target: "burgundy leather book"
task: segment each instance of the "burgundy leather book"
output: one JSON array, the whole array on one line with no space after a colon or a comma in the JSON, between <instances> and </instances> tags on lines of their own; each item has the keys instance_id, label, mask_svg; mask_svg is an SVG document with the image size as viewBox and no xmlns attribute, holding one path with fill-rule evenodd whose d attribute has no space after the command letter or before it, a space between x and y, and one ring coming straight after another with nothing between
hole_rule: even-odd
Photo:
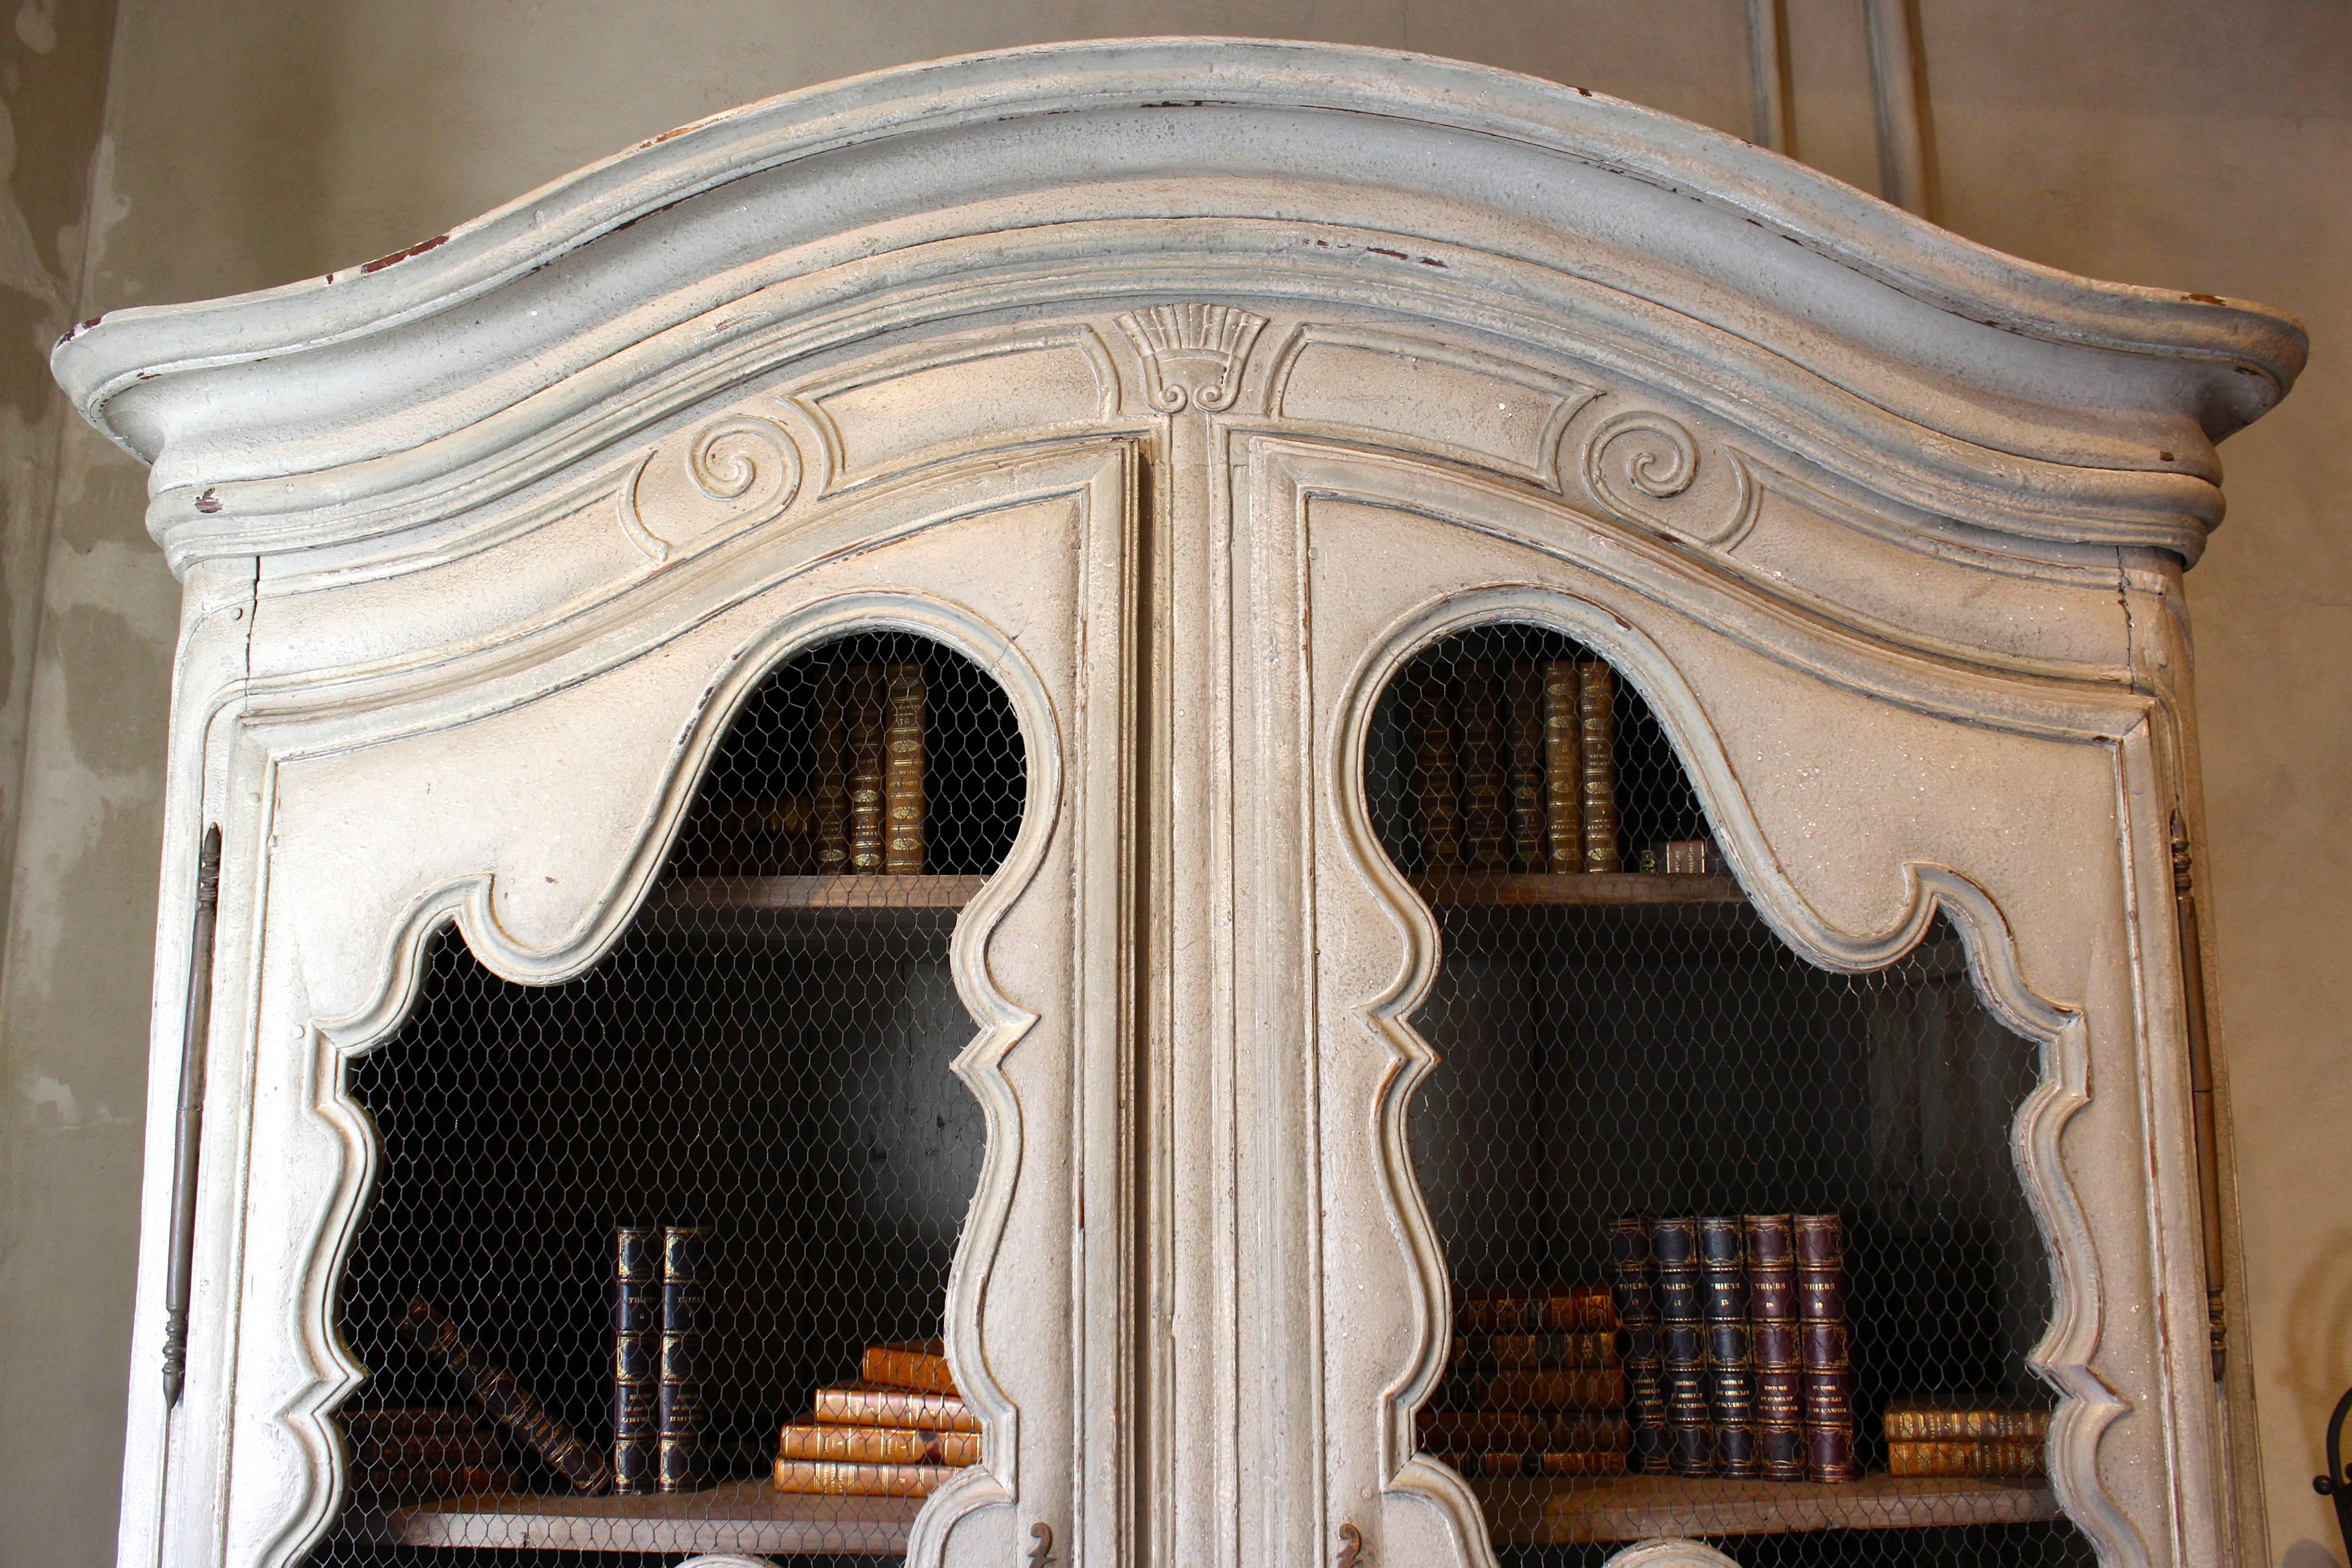
<instances>
[{"instance_id":1,"label":"burgundy leather book","mask_svg":"<svg viewBox=\"0 0 2352 1568\"><path fill-rule=\"evenodd\" d=\"M1748 1289L1744 1226L1738 1216L1703 1217L1698 1220L1709 1398L1716 1441L1717 1474L1745 1479L1760 1474L1754 1365L1750 1343Z\"/></svg>"},{"instance_id":2,"label":"burgundy leather book","mask_svg":"<svg viewBox=\"0 0 2352 1568\"><path fill-rule=\"evenodd\" d=\"M1652 1251L1654 1261L1664 1391L1667 1469L1677 1476L1706 1476L1714 1472L1715 1444L1709 1400L1697 1221L1692 1218L1656 1218L1651 1225Z\"/></svg>"},{"instance_id":3,"label":"burgundy leather book","mask_svg":"<svg viewBox=\"0 0 2352 1568\"><path fill-rule=\"evenodd\" d=\"M1789 1215L1749 1215L1744 1219L1748 1258L1750 1338L1754 1361L1759 1474L1769 1479L1802 1480L1807 1475L1802 1375L1792 1221Z\"/></svg>"},{"instance_id":4,"label":"burgundy leather book","mask_svg":"<svg viewBox=\"0 0 2352 1568\"><path fill-rule=\"evenodd\" d=\"M1633 1468L1649 1474L1664 1471L1666 1448L1664 1391L1660 1328L1655 1293L1655 1275L1648 1217L1630 1214L1612 1220L1610 1231L1613 1296L1620 1340L1620 1358L1628 1386L1628 1417L1632 1424Z\"/></svg>"},{"instance_id":5,"label":"burgundy leather book","mask_svg":"<svg viewBox=\"0 0 2352 1568\"><path fill-rule=\"evenodd\" d=\"M1792 1218L1797 1270L1808 1480L1826 1482L1853 1481L1861 1478L1856 1454L1853 1385L1846 1312L1847 1281L1843 1224L1840 1215L1794 1215Z\"/></svg>"}]
</instances>

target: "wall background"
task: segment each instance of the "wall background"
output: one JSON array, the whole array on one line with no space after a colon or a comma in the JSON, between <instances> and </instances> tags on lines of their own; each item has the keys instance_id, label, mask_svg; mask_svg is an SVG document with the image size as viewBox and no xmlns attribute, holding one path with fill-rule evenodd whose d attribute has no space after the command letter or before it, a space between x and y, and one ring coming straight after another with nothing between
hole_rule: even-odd
<instances>
[{"instance_id":1,"label":"wall background","mask_svg":"<svg viewBox=\"0 0 2352 1568\"><path fill-rule=\"evenodd\" d=\"M1194 32L1318 38L1444 53L1587 86L1753 137L1745 0L414 0L401 6L268 0L22 0L0 31L0 845L14 844L0 908L0 1563L95 1564L111 1561L130 1315L163 740L178 591L142 530L143 473L66 415L42 368L47 345L70 319L117 308L263 287L394 251L660 130L771 93L903 61L1052 38ZM2199 639L2217 1019L2237 1151L2238 1210L2250 1319L2232 1324L2240 1355L2252 1357L2271 1562L2297 1568L2343 1561L2327 1505L2311 1491L2322 1422L2352 1375L2352 841L2339 822L2352 790L2352 7L2337 0L1914 0L1935 216L1982 243L2079 273L2254 298L2300 315L2315 342L2312 369L2280 410L2226 446L2231 517L2189 582ZM1786 0L1795 154L1868 190L1879 183L1863 0Z\"/></svg>"}]
</instances>

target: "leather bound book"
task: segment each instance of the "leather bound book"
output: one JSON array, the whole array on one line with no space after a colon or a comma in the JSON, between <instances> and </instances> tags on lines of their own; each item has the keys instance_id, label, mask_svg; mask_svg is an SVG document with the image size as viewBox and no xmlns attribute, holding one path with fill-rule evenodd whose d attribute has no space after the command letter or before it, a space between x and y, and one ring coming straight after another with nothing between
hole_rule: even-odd
<instances>
[{"instance_id":1,"label":"leather bound book","mask_svg":"<svg viewBox=\"0 0 2352 1568\"><path fill-rule=\"evenodd\" d=\"M1883 1417L1887 1442L1974 1441L2021 1439L2041 1440L2046 1436L2050 1410L1993 1396L1929 1396L1897 1399L1889 1404Z\"/></svg>"},{"instance_id":2,"label":"leather bound book","mask_svg":"<svg viewBox=\"0 0 2352 1568\"><path fill-rule=\"evenodd\" d=\"M1615 674L1611 666L1599 660L1580 664L1580 792L1584 872L1606 873L1620 871L1615 758L1616 731L1614 713Z\"/></svg>"},{"instance_id":3,"label":"leather bound book","mask_svg":"<svg viewBox=\"0 0 2352 1568\"><path fill-rule=\"evenodd\" d=\"M1621 1361L1627 1381L1634 1468L1652 1474L1663 1469L1666 1449L1664 1369L1649 1222L1644 1216L1622 1216L1611 1222L1610 1241Z\"/></svg>"},{"instance_id":4,"label":"leather bound book","mask_svg":"<svg viewBox=\"0 0 2352 1568\"><path fill-rule=\"evenodd\" d=\"M1606 1370L1621 1365L1614 1332L1586 1332L1574 1333L1463 1334L1454 1336L1450 1368L1456 1374L1484 1376L1521 1371Z\"/></svg>"},{"instance_id":5,"label":"leather bound book","mask_svg":"<svg viewBox=\"0 0 2352 1568\"><path fill-rule=\"evenodd\" d=\"M909 1464L966 1467L979 1462L982 1440L978 1434L817 1424L794 1424L782 1427L777 1458L786 1459L810 1459L854 1463Z\"/></svg>"},{"instance_id":6,"label":"leather bound book","mask_svg":"<svg viewBox=\"0 0 2352 1568\"><path fill-rule=\"evenodd\" d=\"M658 1388L663 1315L663 1231L658 1228L623 1227L615 1230L613 1296L613 1490L619 1494L655 1491L657 1482Z\"/></svg>"},{"instance_id":7,"label":"leather bound book","mask_svg":"<svg viewBox=\"0 0 2352 1568\"><path fill-rule=\"evenodd\" d=\"M1464 864L1462 817L1456 779L1456 750L1454 739L1454 704L1448 683L1436 668L1425 667L1412 673L1413 729L1426 868L1433 874L1461 871Z\"/></svg>"},{"instance_id":8,"label":"leather bound book","mask_svg":"<svg viewBox=\"0 0 2352 1568\"><path fill-rule=\"evenodd\" d=\"M1625 1456L1621 1452L1580 1451L1524 1453L1514 1450L1457 1455L1452 1462L1466 1476L1487 1479L1617 1475L1625 1472Z\"/></svg>"},{"instance_id":9,"label":"leather bound book","mask_svg":"<svg viewBox=\"0 0 2352 1568\"><path fill-rule=\"evenodd\" d=\"M1739 1217L1701 1217L1699 1226L1711 1416L1715 1429L1717 1472L1726 1477L1745 1478L1760 1474L1754 1371L1748 1316L1748 1287L1744 1226Z\"/></svg>"},{"instance_id":10,"label":"leather bound book","mask_svg":"<svg viewBox=\"0 0 2352 1568\"><path fill-rule=\"evenodd\" d=\"M1859 1479L1849 1333L1845 1314L1847 1288L1843 1223L1838 1214L1792 1216L1797 1270L1808 1480L1839 1483Z\"/></svg>"},{"instance_id":11,"label":"leather bound book","mask_svg":"<svg viewBox=\"0 0 2352 1568\"><path fill-rule=\"evenodd\" d=\"M512 1431L579 1491L591 1494L604 1492L613 1482L609 1466L550 1412L504 1368L463 1337L457 1326L419 1298L409 1302L406 1327L414 1338L462 1384L488 1415Z\"/></svg>"},{"instance_id":12,"label":"leather bound book","mask_svg":"<svg viewBox=\"0 0 2352 1568\"><path fill-rule=\"evenodd\" d=\"M923 669L916 664L894 664L886 667L887 714L884 769L885 834L883 870L886 874L919 874L925 870L927 830L925 722L926 694Z\"/></svg>"},{"instance_id":13,"label":"leather bound book","mask_svg":"<svg viewBox=\"0 0 2352 1568\"><path fill-rule=\"evenodd\" d=\"M1973 1440L1888 1441L1888 1472L1895 1477L1928 1478L2040 1477L2045 1473L2044 1440L2037 1437Z\"/></svg>"},{"instance_id":14,"label":"leather bound book","mask_svg":"<svg viewBox=\"0 0 2352 1568\"><path fill-rule=\"evenodd\" d=\"M868 664L850 668L847 691L849 873L866 875L880 874L884 866L885 804L883 797L887 705L881 668Z\"/></svg>"},{"instance_id":15,"label":"leather bound book","mask_svg":"<svg viewBox=\"0 0 2352 1568\"><path fill-rule=\"evenodd\" d=\"M1567 1371L1511 1373L1468 1382L1465 1386L1473 1406L1484 1411L1622 1410L1625 1402L1625 1383L1622 1371Z\"/></svg>"},{"instance_id":16,"label":"leather bound book","mask_svg":"<svg viewBox=\"0 0 2352 1568\"><path fill-rule=\"evenodd\" d=\"M698 1455L705 1414L701 1385L705 1318L704 1235L698 1228L671 1227L665 1231L662 1291L662 1322L657 1400L656 1465L658 1490L665 1493L693 1490L699 1482Z\"/></svg>"},{"instance_id":17,"label":"leather bound book","mask_svg":"<svg viewBox=\"0 0 2352 1568\"><path fill-rule=\"evenodd\" d=\"M774 1489L781 1492L840 1496L896 1497L927 1497L957 1473L955 1467L924 1465L858 1463L778 1458L772 1471Z\"/></svg>"},{"instance_id":18,"label":"leather bound book","mask_svg":"<svg viewBox=\"0 0 2352 1568\"><path fill-rule=\"evenodd\" d=\"M344 1412L340 1417L353 1469L383 1472L496 1467L500 1459L496 1434L467 1412L437 1408L380 1407Z\"/></svg>"},{"instance_id":19,"label":"leather bound book","mask_svg":"<svg viewBox=\"0 0 2352 1568\"><path fill-rule=\"evenodd\" d=\"M1583 869L1581 811L1581 766L1578 666L1572 660L1549 662L1543 668L1542 695L1547 864L1542 868L1554 873L1581 873Z\"/></svg>"},{"instance_id":20,"label":"leather bound book","mask_svg":"<svg viewBox=\"0 0 2352 1568\"><path fill-rule=\"evenodd\" d=\"M1503 685L1496 664L1479 661L1464 670L1461 699L1462 767L1466 859L1471 869L1480 872L1507 872L1510 865L1508 797Z\"/></svg>"},{"instance_id":21,"label":"leather bound book","mask_svg":"<svg viewBox=\"0 0 2352 1568\"><path fill-rule=\"evenodd\" d=\"M1457 1291L1453 1311L1456 1333L1518 1334L1613 1332L1617 1325L1610 1285L1569 1286L1514 1283L1472 1288Z\"/></svg>"},{"instance_id":22,"label":"leather bound book","mask_svg":"<svg viewBox=\"0 0 2352 1568\"><path fill-rule=\"evenodd\" d=\"M1759 1473L1771 1480L1801 1481L1807 1476L1802 1376L1792 1226L1787 1214L1744 1217L1748 1262L1750 1339L1755 1370Z\"/></svg>"},{"instance_id":23,"label":"leather bound book","mask_svg":"<svg viewBox=\"0 0 2352 1568\"><path fill-rule=\"evenodd\" d=\"M838 664L824 666L818 677L814 702L812 806L817 873L828 875L846 874L849 869L849 848L846 674Z\"/></svg>"},{"instance_id":24,"label":"leather bound book","mask_svg":"<svg viewBox=\"0 0 2352 1568\"><path fill-rule=\"evenodd\" d=\"M1546 762L1543 666L1524 661L1510 667L1506 684L1508 806L1513 870L1525 873L1542 873L1549 869L1546 798Z\"/></svg>"},{"instance_id":25,"label":"leather bound book","mask_svg":"<svg viewBox=\"0 0 2352 1568\"><path fill-rule=\"evenodd\" d=\"M981 1425L959 1396L856 1383L820 1388L814 1398L813 1420L821 1424L913 1428L917 1429L979 1433Z\"/></svg>"},{"instance_id":26,"label":"leather bound book","mask_svg":"<svg viewBox=\"0 0 2352 1568\"><path fill-rule=\"evenodd\" d=\"M869 1346L863 1354L860 1376L863 1383L949 1394L957 1393L940 1340Z\"/></svg>"},{"instance_id":27,"label":"leather bound book","mask_svg":"<svg viewBox=\"0 0 2352 1568\"><path fill-rule=\"evenodd\" d=\"M1665 1458L1668 1470L1682 1477L1713 1474L1715 1444L1709 1401L1697 1220L1690 1218L1654 1219L1651 1229L1664 1391Z\"/></svg>"}]
</instances>

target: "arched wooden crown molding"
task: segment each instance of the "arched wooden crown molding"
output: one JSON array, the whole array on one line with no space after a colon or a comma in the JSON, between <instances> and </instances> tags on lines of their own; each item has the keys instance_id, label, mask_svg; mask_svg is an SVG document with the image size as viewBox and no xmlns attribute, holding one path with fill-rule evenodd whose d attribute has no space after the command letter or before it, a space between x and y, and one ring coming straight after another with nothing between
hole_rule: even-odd
<instances>
[{"instance_id":1,"label":"arched wooden crown molding","mask_svg":"<svg viewBox=\"0 0 2352 1568\"><path fill-rule=\"evenodd\" d=\"M77 329L55 351L55 371L89 418L154 469L150 524L174 563L381 538L527 486L751 375L963 316L1181 295L1342 302L1511 340L1560 340L1616 374L1691 401L1937 528L1975 531L2031 554L2075 546L2157 546L2192 561L2222 511L2211 443L2274 404L2305 361L2303 330L2286 317L2210 297L2096 283L1993 254L1771 152L1638 106L1484 68L1370 49L1231 39L1150 39L1013 50L897 69L781 97L660 136L399 255L288 287L211 303L126 310Z\"/></svg>"}]
</instances>

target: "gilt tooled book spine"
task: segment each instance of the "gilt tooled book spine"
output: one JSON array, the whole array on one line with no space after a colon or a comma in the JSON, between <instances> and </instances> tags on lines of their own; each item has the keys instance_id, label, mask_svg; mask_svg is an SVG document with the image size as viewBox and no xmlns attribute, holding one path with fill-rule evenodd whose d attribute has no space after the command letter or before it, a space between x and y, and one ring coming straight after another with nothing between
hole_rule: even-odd
<instances>
[{"instance_id":1,"label":"gilt tooled book spine","mask_svg":"<svg viewBox=\"0 0 2352 1568\"><path fill-rule=\"evenodd\" d=\"M1479 661L1465 668L1462 681L1461 715L1466 858L1472 870L1490 873L1510 869L1508 795L1503 685L1496 664Z\"/></svg>"},{"instance_id":2,"label":"gilt tooled book spine","mask_svg":"<svg viewBox=\"0 0 2352 1568\"><path fill-rule=\"evenodd\" d=\"M2044 1441L2037 1437L1972 1440L1891 1440L1887 1444L1889 1474L1911 1478L1941 1477L1952 1478L2039 1477L2045 1472Z\"/></svg>"},{"instance_id":3,"label":"gilt tooled book spine","mask_svg":"<svg viewBox=\"0 0 2352 1568\"><path fill-rule=\"evenodd\" d=\"M814 700L812 803L817 873L828 875L846 874L849 869L849 844L846 683L845 672L836 664L824 667L818 678Z\"/></svg>"},{"instance_id":4,"label":"gilt tooled book spine","mask_svg":"<svg viewBox=\"0 0 2352 1568\"><path fill-rule=\"evenodd\" d=\"M781 1492L837 1496L886 1497L924 1497L956 1475L956 1468L942 1466L857 1463L780 1458L773 1463L773 1488Z\"/></svg>"},{"instance_id":5,"label":"gilt tooled book spine","mask_svg":"<svg viewBox=\"0 0 2352 1568\"><path fill-rule=\"evenodd\" d=\"M1615 676L1610 665L1596 659L1580 665L1580 802L1584 872L1614 873L1620 870L1616 770Z\"/></svg>"},{"instance_id":6,"label":"gilt tooled book spine","mask_svg":"<svg viewBox=\"0 0 2352 1568\"><path fill-rule=\"evenodd\" d=\"M1884 1414L1885 1436L1889 1442L1976 1441L2030 1438L2038 1441L2047 1434L2049 1410L2000 1400L1924 1396L1892 1401Z\"/></svg>"},{"instance_id":7,"label":"gilt tooled book spine","mask_svg":"<svg viewBox=\"0 0 2352 1568\"><path fill-rule=\"evenodd\" d=\"M1548 663L1543 668L1542 696L1547 863L1541 868L1555 873L1582 873L1583 865L1580 729L1578 666L1575 661L1563 660Z\"/></svg>"},{"instance_id":8,"label":"gilt tooled book spine","mask_svg":"<svg viewBox=\"0 0 2352 1568\"><path fill-rule=\"evenodd\" d=\"M665 1231L661 1300L662 1316L657 1403L656 1469L659 1490L666 1493L693 1490L699 1482L699 1454L705 1414L702 1387L705 1321L705 1239L701 1230L673 1226Z\"/></svg>"},{"instance_id":9,"label":"gilt tooled book spine","mask_svg":"<svg viewBox=\"0 0 2352 1568\"><path fill-rule=\"evenodd\" d=\"M978 1433L981 1425L958 1396L856 1383L820 1388L814 1396L813 1419L819 1424L898 1427Z\"/></svg>"},{"instance_id":10,"label":"gilt tooled book spine","mask_svg":"<svg viewBox=\"0 0 2352 1568\"><path fill-rule=\"evenodd\" d=\"M923 670L919 664L890 664L886 670L887 712L885 741L884 791L886 819L883 870L886 874L920 874L926 867L927 763L924 735L926 692Z\"/></svg>"},{"instance_id":11,"label":"gilt tooled book spine","mask_svg":"<svg viewBox=\"0 0 2352 1568\"><path fill-rule=\"evenodd\" d=\"M849 873L860 875L880 874L884 865L885 817L884 779L887 704L881 668L872 665L856 665L849 671L847 688Z\"/></svg>"},{"instance_id":12,"label":"gilt tooled book spine","mask_svg":"<svg viewBox=\"0 0 2352 1568\"><path fill-rule=\"evenodd\" d=\"M486 1413L513 1432L579 1491L593 1494L604 1491L612 1482L610 1468L504 1368L463 1337L457 1326L418 1298L408 1304L407 1328L414 1338L459 1381Z\"/></svg>"},{"instance_id":13,"label":"gilt tooled book spine","mask_svg":"<svg viewBox=\"0 0 2352 1568\"><path fill-rule=\"evenodd\" d=\"M863 1354L860 1376L864 1383L948 1394L958 1393L940 1341L868 1346Z\"/></svg>"},{"instance_id":14,"label":"gilt tooled book spine","mask_svg":"<svg viewBox=\"0 0 2352 1568\"><path fill-rule=\"evenodd\" d=\"M1545 725L1542 665L1523 661L1511 666L1506 682L1508 807L1513 869L1526 873L1548 871L1549 855L1547 834Z\"/></svg>"},{"instance_id":15,"label":"gilt tooled book spine","mask_svg":"<svg viewBox=\"0 0 2352 1568\"><path fill-rule=\"evenodd\" d=\"M1624 1472L1627 1464L1622 1451L1576 1450L1558 1452L1527 1452L1510 1450L1465 1454L1454 1456L1453 1462L1465 1475L1487 1479L1617 1475Z\"/></svg>"},{"instance_id":16,"label":"gilt tooled book spine","mask_svg":"<svg viewBox=\"0 0 2352 1568\"><path fill-rule=\"evenodd\" d=\"M1750 1215L1744 1218L1748 1260L1750 1333L1755 1369L1759 1474L1770 1480L1799 1481L1806 1477L1802 1369L1791 1220L1788 1215Z\"/></svg>"},{"instance_id":17,"label":"gilt tooled book spine","mask_svg":"<svg viewBox=\"0 0 2352 1568\"><path fill-rule=\"evenodd\" d=\"M1464 864L1462 816L1456 778L1457 756L1454 737L1454 704L1449 682L1433 667L1413 672L1412 715L1426 869L1433 875L1460 871Z\"/></svg>"},{"instance_id":18,"label":"gilt tooled book spine","mask_svg":"<svg viewBox=\"0 0 2352 1568\"><path fill-rule=\"evenodd\" d=\"M1634 1467L1649 1474L1663 1469L1666 1449L1665 1405L1661 1328L1657 1311L1655 1271L1649 1223L1643 1216L1622 1216L1611 1222L1610 1242L1621 1360L1628 1384Z\"/></svg>"},{"instance_id":19,"label":"gilt tooled book spine","mask_svg":"<svg viewBox=\"0 0 2352 1568\"><path fill-rule=\"evenodd\" d=\"M658 1228L623 1227L615 1229L613 1298L613 1454L614 1490L618 1493L652 1492L657 1485L658 1391L663 1307L663 1231Z\"/></svg>"},{"instance_id":20,"label":"gilt tooled book spine","mask_svg":"<svg viewBox=\"0 0 2352 1568\"><path fill-rule=\"evenodd\" d=\"M1480 1376L1521 1371L1608 1370L1620 1366L1615 1333L1609 1332L1582 1332L1572 1333L1460 1334L1454 1337L1451 1368L1457 1374Z\"/></svg>"},{"instance_id":21,"label":"gilt tooled book spine","mask_svg":"<svg viewBox=\"0 0 2352 1568\"><path fill-rule=\"evenodd\" d=\"M1717 1473L1728 1478L1748 1478L1760 1474L1745 1235L1740 1217L1701 1217L1699 1226L1709 1399L1716 1440Z\"/></svg>"},{"instance_id":22,"label":"gilt tooled book spine","mask_svg":"<svg viewBox=\"0 0 2352 1568\"><path fill-rule=\"evenodd\" d=\"M1849 1332L1846 1318L1847 1282L1843 1223L1838 1214L1792 1216L1796 1259L1808 1480L1841 1483L1859 1479Z\"/></svg>"},{"instance_id":23,"label":"gilt tooled book spine","mask_svg":"<svg viewBox=\"0 0 2352 1568\"><path fill-rule=\"evenodd\" d=\"M982 1440L978 1434L816 1424L793 1424L782 1427L777 1458L856 1463L919 1464L965 1467L979 1462Z\"/></svg>"},{"instance_id":24,"label":"gilt tooled book spine","mask_svg":"<svg viewBox=\"0 0 2352 1568\"><path fill-rule=\"evenodd\" d=\"M1610 1285L1565 1286L1509 1284L1468 1289L1458 1292L1454 1304L1454 1327L1459 1333L1554 1333L1613 1331L1617 1327Z\"/></svg>"},{"instance_id":25,"label":"gilt tooled book spine","mask_svg":"<svg viewBox=\"0 0 2352 1568\"><path fill-rule=\"evenodd\" d=\"M1655 1219L1650 1228L1654 1263L1664 1391L1667 1469L1678 1476L1704 1476L1713 1473L1715 1447L1710 1409L1696 1220L1689 1217Z\"/></svg>"}]
</instances>

